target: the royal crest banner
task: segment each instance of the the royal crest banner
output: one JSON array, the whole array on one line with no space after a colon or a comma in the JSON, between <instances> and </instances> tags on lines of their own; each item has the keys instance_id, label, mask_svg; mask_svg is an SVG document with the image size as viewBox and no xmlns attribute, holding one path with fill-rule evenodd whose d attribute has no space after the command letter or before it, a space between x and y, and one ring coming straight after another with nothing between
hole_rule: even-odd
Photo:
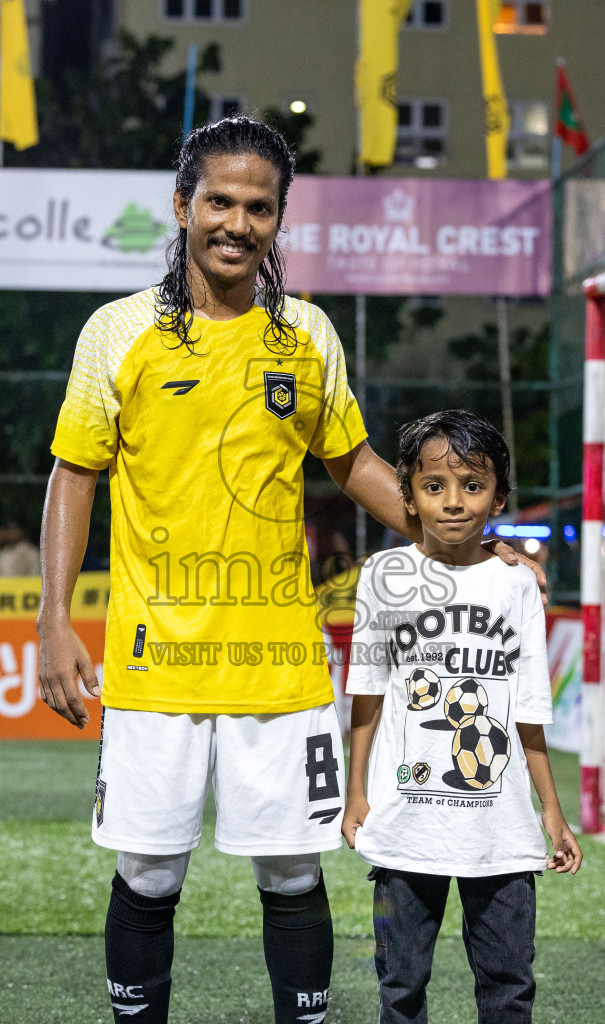
<instances>
[{"instance_id":1,"label":"the royal crest banner","mask_svg":"<svg viewBox=\"0 0 605 1024\"><path fill-rule=\"evenodd\" d=\"M551 199L549 182L395 178L318 178L303 175L295 181L285 217L288 289L325 293L545 296L551 291Z\"/></svg>"}]
</instances>

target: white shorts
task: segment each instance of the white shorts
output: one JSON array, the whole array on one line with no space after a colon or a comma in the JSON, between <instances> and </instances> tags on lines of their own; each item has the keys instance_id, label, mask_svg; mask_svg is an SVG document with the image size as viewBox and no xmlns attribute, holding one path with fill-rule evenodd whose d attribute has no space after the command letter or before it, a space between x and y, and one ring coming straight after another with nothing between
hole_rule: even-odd
<instances>
[{"instance_id":1,"label":"white shorts","mask_svg":"<svg viewBox=\"0 0 605 1024\"><path fill-rule=\"evenodd\" d=\"M98 845L126 852L166 855L185 852L200 844L204 804L212 781L217 811L215 846L225 853L256 856L287 855L336 849L341 845L340 829L344 802L344 759L340 728L333 703L316 708L277 715L172 714L105 708L100 749L92 838Z\"/></svg>"}]
</instances>

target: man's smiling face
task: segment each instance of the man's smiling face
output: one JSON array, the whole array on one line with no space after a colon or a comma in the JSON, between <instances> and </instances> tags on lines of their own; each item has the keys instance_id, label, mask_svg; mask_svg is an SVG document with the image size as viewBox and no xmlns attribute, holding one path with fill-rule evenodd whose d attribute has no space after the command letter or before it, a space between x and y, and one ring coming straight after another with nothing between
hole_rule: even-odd
<instances>
[{"instance_id":1,"label":"man's smiling face","mask_svg":"<svg viewBox=\"0 0 605 1024\"><path fill-rule=\"evenodd\" d=\"M174 198L175 215L179 226L187 229L187 243L194 294L201 288L223 292L235 286L254 286L258 268L268 253L279 229L279 171L271 162L252 152L206 157L196 189L189 203L176 191Z\"/></svg>"}]
</instances>

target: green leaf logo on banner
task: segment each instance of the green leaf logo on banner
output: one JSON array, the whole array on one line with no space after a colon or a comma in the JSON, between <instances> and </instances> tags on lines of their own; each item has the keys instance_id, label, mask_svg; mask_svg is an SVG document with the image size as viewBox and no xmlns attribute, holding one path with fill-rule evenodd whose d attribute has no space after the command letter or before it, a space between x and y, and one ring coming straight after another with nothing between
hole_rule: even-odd
<instances>
[{"instance_id":1,"label":"green leaf logo on banner","mask_svg":"<svg viewBox=\"0 0 605 1024\"><path fill-rule=\"evenodd\" d=\"M168 233L168 227L161 222L154 220L149 209L140 209L136 203L129 203L119 217L105 234L102 240L102 244L110 248L119 249L123 252L148 252L161 239Z\"/></svg>"}]
</instances>

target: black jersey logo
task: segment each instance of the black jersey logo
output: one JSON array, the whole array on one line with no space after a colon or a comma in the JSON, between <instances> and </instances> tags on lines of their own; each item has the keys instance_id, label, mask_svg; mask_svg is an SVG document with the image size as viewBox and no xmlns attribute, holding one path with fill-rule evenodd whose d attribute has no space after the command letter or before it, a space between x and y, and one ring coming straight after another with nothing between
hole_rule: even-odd
<instances>
[{"instance_id":1,"label":"black jersey logo","mask_svg":"<svg viewBox=\"0 0 605 1024\"><path fill-rule=\"evenodd\" d=\"M296 413L297 398L296 389L296 379L293 374L264 371L266 408L280 419L284 419Z\"/></svg>"},{"instance_id":2,"label":"black jersey logo","mask_svg":"<svg viewBox=\"0 0 605 1024\"><path fill-rule=\"evenodd\" d=\"M308 820L321 819L319 824L329 824L335 819L342 809L341 805L335 807L316 811L310 815Z\"/></svg>"},{"instance_id":3,"label":"black jersey logo","mask_svg":"<svg viewBox=\"0 0 605 1024\"><path fill-rule=\"evenodd\" d=\"M189 393L199 382L199 378L194 380L185 380L168 382L162 385L162 389L175 389L173 397Z\"/></svg>"},{"instance_id":4,"label":"black jersey logo","mask_svg":"<svg viewBox=\"0 0 605 1024\"><path fill-rule=\"evenodd\" d=\"M145 642L146 630L146 625L142 624L138 624L136 628L136 632L133 650L133 657L140 657L143 655Z\"/></svg>"}]
</instances>

